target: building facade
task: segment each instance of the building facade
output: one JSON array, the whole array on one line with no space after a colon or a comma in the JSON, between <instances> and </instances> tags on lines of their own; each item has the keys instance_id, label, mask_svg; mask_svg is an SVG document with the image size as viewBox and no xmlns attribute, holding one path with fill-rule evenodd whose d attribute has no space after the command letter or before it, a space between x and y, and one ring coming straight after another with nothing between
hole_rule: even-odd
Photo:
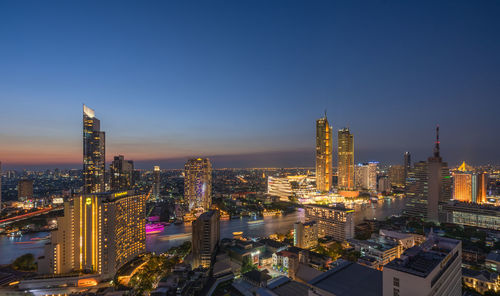
<instances>
[{"instance_id":1,"label":"building facade","mask_svg":"<svg viewBox=\"0 0 500 296\"><path fill-rule=\"evenodd\" d=\"M449 223L496 230L500 230L500 207L491 205L479 204L464 202L452 201L440 205L440 222Z\"/></svg>"},{"instance_id":2,"label":"building facade","mask_svg":"<svg viewBox=\"0 0 500 296\"><path fill-rule=\"evenodd\" d=\"M28 200L33 199L33 180L29 179L22 179L18 181L18 200L20 201L24 201Z\"/></svg>"},{"instance_id":3,"label":"building facade","mask_svg":"<svg viewBox=\"0 0 500 296\"><path fill-rule=\"evenodd\" d=\"M332 128L329 124L325 113L325 117L321 118L316 121L316 187L318 191L323 192L330 192L332 185L332 179L333 173L332 169L333 161L333 147Z\"/></svg>"},{"instance_id":4,"label":"building facade","mask_svg":"<svg viewBox=\"0 0 500 296\"><path fill-rule=\"evenodd\" d=\"M105 192L105 133L100 130L100 120L96 118L94 110L84 105L83 106L83 176L84 180L83 193L86 194Z\"/></svg>"},{"instance_id":5,"label":"building facade","mask_svg":"<svg viewBox=\"0 0 500 296\"><path fill-rule=\"evenodd\" d=\"M452 239L434 236L432 233L426 241L419 246L411 248L404 252L401 258L392 261L383 268L383 295L386 296L458 296L462 295L462 279L461 266L462 262L461 245L461 241Z\"/></svg>"},{"instance_id":6,"label":"building facade","mask_svg":"<svg viewBox=\"0 0 500 296\"><path fill-rule=\"evenodd\" d=\"M212 166L208 158L194 158L189 160L185 165L184 194L184 199L188 203L190 211L199 208L203 208L204 211L208 211L211 206L212 200L211 192L212 190Z\"/></svg>"},{"instance_id":7,"label":"building facade","mask_svg":"<svg viewBox=\"0 0 500 296\"><path fill-rule=\"evenodd\" d=\"M193 267L203 266L205 268L209 268L214 257L216 249L219 243L220 237L220 220L218 211L211 210L202 214L192 223L192 245Z\"/></svg>"},{"instance_id":8,"label":"building facade","mask_svg":"<svg viewBox=\"0 0 500 296\"><path fill-rule=\"evenodd\" d=\"M316 221L310 221L305 223L297 222L294 225L294 246L305 249L309 249L315 247L318 243L318 226Z\"/></svg>"},{"instance_id":9,"label":"building facade","mask_svg":"<svg viewBox=\"0 0 500 296\"><path fill-rule=\"evenodd\" d=\"M318 226L318 236L321 237L329 236L338 241L343 241L354 237L354 223L353 218L354 210L341 207L334 207L322 205L311 205L305 205L305 214L306 222L315 221Z\"/></svg>"},{"instance_id":10,"label":"building facade","mask_svg":"<svg viewBox=\"0 0 500 296\"><path fill-rule=\"evenodd\" d=\"M161 173L160 166L154 166L153 169L153 186L152 190L153 198L157 200L160 196L161 175Z\"/></svg>"},{"instance_id":11,"label":"building facade","mask_svg":"<svg viewBox=\"0 0 500 296\"><path fill-rule=\"evenodd\" d=\"M64 274L76 271L86 271L111 276L123 265L138 255L146 251L145 238L145 195L137 194L132 190L112 193L100 193L78 196L72 201L64 202L64 217L58 217L58 229L52 233L51 242L45 247L45 257L40 263L40 273L59 274Z\"/></svg>"},{"instance_id":12,"label":"building facade","mask_svg":"<svg viewBox=\"0 0 500 296\"><path fill-rule=\"evenodd\" d=\"M391 185L395 187L404 188L407 175L406 174L406 167L402 165L393 165L389 167L389 169L388 174Z\"/></svg>"},{"instance_id":13,"label":"building facade","mask_svg":"<svg viewBox=\"0 0 500 296\"><path fill-rule=\"evenodd\" d=\"M464 162L458 169L457 171L453 172L453 199L456 200L465 202L482 203L486 202L487 188L488 178L486 174L482 172L475 172L466 168L468 167Z\"/></svg>"},{"instance_id":14,"label":"building facade","mask_svg":"<svg viewBox=\"0 0 500 296\"><path fill-rule=\"evenodd\" d=\"M354 145L353 136L348 128L338 130L338 188L344 190L353 190L355 186L354 167Z\"/></svg>"},{"instance_id":15,"label":"building facade","mask_svg":"<svg viewBox=\"0 0 500 296\"><path fill-rule=\"evenodd\" d=\"M123 155L119 155L114 157L113 161L110 166L110 187L112 191L116 191L132 189L133 185L133 176L134 166L133 161L129 160L125 160Z\"/></svg>"},{"instance_id":16,"label":"building facade","mask_svg":"<svg viewBox=\"0 0 500 296\"><path fill-rule=\"evenodd\" d=\"M367 162L369 163L358 164L355 168L355 178L356 188L358 189L376 191L377 189L377 170L378 162Z\"/></svg>"}]
</instances>

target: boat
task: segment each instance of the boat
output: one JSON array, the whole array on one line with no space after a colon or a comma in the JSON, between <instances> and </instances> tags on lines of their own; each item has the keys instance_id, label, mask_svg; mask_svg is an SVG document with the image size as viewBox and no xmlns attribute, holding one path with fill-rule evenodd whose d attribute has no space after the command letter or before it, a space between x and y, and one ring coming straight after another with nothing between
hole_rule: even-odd
<instances>
[{"instance_id":1,"label":"boat","mask_svg":"<svg viewBox=\"0 0 500 296\"><path fill-rule=\"evenodd\" d=\"M163 232L165 226L161 223L147 223L146 226L146 234L154 234Z\"/></svg>"}]
</instances>

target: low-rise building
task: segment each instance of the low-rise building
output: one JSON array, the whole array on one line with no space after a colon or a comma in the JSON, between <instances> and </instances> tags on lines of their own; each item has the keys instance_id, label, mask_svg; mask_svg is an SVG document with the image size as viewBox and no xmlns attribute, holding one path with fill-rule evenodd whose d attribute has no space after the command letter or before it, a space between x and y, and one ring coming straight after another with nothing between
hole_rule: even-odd
<instances>
[{"instance_id":1,"label":"low-rise building","mask_svg":"<svg viewBox=\"0 0 500 296\"><path fill-rule=\"evenodd\" d=\"M464 284L469 287L474 289L478 292L482 294L490 290L496 292L500 291L500 278L498 273L491 272L484 270L481 271L468 269L466 268L462 268L462 276Z\"/></svg>"},{"instance_id":2,"label":"low-rise building","mask_svg":"<svg viewBox=\"0 0 500 296\"><path fill-rule=\"evenodd\" d=\"M400 257L403 250L402 246L396 242L388 240L383 237L377 237L372 239L366 240L361 240L351 239L347 240L349 244L355 248L355 250L360 252L362 256L367 256L373 258L375 258L377 262L373 265L371 264L367 265L371 267L376 267L383 266L395 259Z\"/></svg>"}]
</instances>

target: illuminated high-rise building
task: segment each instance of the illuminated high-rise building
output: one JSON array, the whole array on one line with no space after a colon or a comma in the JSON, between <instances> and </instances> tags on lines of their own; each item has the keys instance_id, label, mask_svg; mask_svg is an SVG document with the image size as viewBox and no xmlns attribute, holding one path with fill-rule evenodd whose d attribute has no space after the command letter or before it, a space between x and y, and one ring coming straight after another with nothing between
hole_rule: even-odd
<instances>
[{"instance_id":1,"label":"illuminated high-rise building","mask_svg":"<svg viewBox=\"0 0 500 296\"><path fill-rule=\"evenodd\" d=\"M84 185L83 190L84 194L96 193L105 191L105 133L100 130L100 121L95 116L94 110L83 104L83 171Z\"/></svg>"},{"instance_id":2,"label":"illuminated high-rise building","mask_svg":"<svg viewBox=\"0 0 500 296\"><path fill-rule=\"evenodd\" d=\"M159 199L160 193L160 189L161 173L160 166L154 166L153 171L153 196L155 199Z\"/></svg>"},{"instance_id":3,"label":"illuminated high-rise building","mask_svg":"<svg viewBox=\"0 0 500 296\"><path fill-rule=\"evenodd\" d=\"M354 147L353 136L348 128L343 128L338 131L338 188L346 190L353 190L355 186L354 175Z\"/></svg>"},{"instance_id":4,"label":"illuminated high-rise building","mask_svg":"<svg viewBox=\"0 0 500 296\"><path fill-rule=\"evenodd\" d=\"M25 201L33 198L33 180L29 179L22 179L18 181L18 200L21 201Z\"/></svg>"},{"instance_id":5,"label":"illuminated high-rise building","mask_svg":"<svg viewBox=\"0 0 500 296\"><path fill-rule=\"evenodd\" d=\"M343 241L354 237L354 219L353 221L354 210L339 206L335 207L317 204L310 204L308 205L304 205L306 222L316 221L318 229L318 236L321 237L329 236L338 241Z\"/></svg>"},{"instance_id":6,"label":"illuminated high-rise building","mask_svg":"<svg viewBox=\"0 0 500 296\"><path fill-rule=\"evenodd\" d=\"M189 207L189 211L199 208L203 208L204 211L208 211L211 206L212 200L211 192L212 190L212 166L208 158L195 158L189 159L185 166L184 193L184 198Z\"/></svg>"},{"instance_id":7,"label":"illuminated high-rise building","mask_svg":"<svg viewBox=\"0 0 500 296\"><path fill-rule=\"evenodd\" d=\"M301 222L296 222L294 225L294 246L301 248L307 249L315 247L318 243L318 226L316 221L311 221L303 223Z\"/></svg>"},{"instance_id":8,"label":"illuminated high-rise building","mask_svg":"<svg viewBox=\"0 0 500 296\"><path fill-rule=\"evenodd\" d=\"M202 266L206 268L210 267L212 260L215 256L215 251L220 239L220 220L218 211L211 210L200 215L192 224L192 244L193 266L194 267Z\"/></svg>"},{"instance_id":9,"label":"illuminated high-rise building","mask_svg":"<svg viewBox=\"0 0 500 296\"><path fill-rule=\"evenodd\" d=\"M99 193L87 195L81 195L64 204L64 216L58 218L58 230L52 232L51 242L46 245L45 257L40 263L39 273L64 274L79 270L87 271L105 275L113 276L120 267L138 255L145 252L145 195L137 194L133 191L122 191L113 193Z\"/></svg>"},{"instance_id":10,"label":"illuminated high-rise building","mask_svg":"<svg viewBox=\"0 0 500 296\"><path fill-rule=\"evenodd\" d=\"M487 183L488 183L486 174L482 172L474 172L472 168L464 163L453 173L453 199L460 201L466 202L479 203L484 203L486 200Z\"/></svg>"},{"instance_id":11,"label":"illuminated high-rise building","mask_svg":"<svg viewBox=\"0 0 500 296\"><path fill-rule=\"evenodd\" d=\"M133 185L133 176L134 166L133 161L129 160L125 160L123 155L118 155L120 156L115 156L113 161L111 164L110 168L111 182L110 186L112 191L115 191L131 189Z\"/></svg>"},{"instance_id":12,"label":"illuminated high-rise building","mask_svg":"<svg viewBox=\"0 0 500 296\"><path fill-rule=\"evenodd\" d=\"M397 187L403 188L405 185L407 175L407 171L405 166L401 165L393 165L389 167L389 171L388 174L391 185Z\"/></svg>"},{"instance_id":13,"label":"illuminated high-rise building","mask_svg":"<svg viewBox=\"0 0 500 296\"><path fill-rule=\"evenodd\" d=\"M355 181L357 189L368 190L373 190L373 191L377 190L377 170L378 162L367 162L369 163L359 164L355 168Z\"/></svg>"},{"instance_id":14,"label":"illuminated high-rise building","mask_svg":"<svg viewBox=\"0 0 500 296\"><path fill-rule=\"evenodd\" d=\"M333 146L332 127L329 125L326 114L324 117L317 120L316 123L316 187L318 191L325 192L330 192L332 185L332 175L333 177L332 164L333 164L332 159Z\"/></svg>"}]
</instances>

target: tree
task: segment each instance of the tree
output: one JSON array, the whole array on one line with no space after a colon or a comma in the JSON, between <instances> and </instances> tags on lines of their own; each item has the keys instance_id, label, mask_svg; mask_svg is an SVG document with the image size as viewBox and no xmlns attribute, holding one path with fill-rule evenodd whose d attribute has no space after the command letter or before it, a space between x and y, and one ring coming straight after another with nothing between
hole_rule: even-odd
<instances>
[{"instance_id":1,"label":"tree","mask_svg":"<svg viewBox=\"0 0 500 296\"><path fill-rule=\"evenodd\" d=\"M249 256L245 256L243 259L241 269L241 274L248 272L252 270L256 270L257 268L251 261Z\"/></svg>"},{"instance_id":2,"label":"tree","mask_svg":"<svg viewBox=\"0 0 500 296\"><path fill-rule=\"evenodd\" d=\"M21 256L15 259L16 260L12 263L12 267L17 270L28 271L35 271L37 267L34 256L30 253Z\"/></svg>"}]
</instances>

